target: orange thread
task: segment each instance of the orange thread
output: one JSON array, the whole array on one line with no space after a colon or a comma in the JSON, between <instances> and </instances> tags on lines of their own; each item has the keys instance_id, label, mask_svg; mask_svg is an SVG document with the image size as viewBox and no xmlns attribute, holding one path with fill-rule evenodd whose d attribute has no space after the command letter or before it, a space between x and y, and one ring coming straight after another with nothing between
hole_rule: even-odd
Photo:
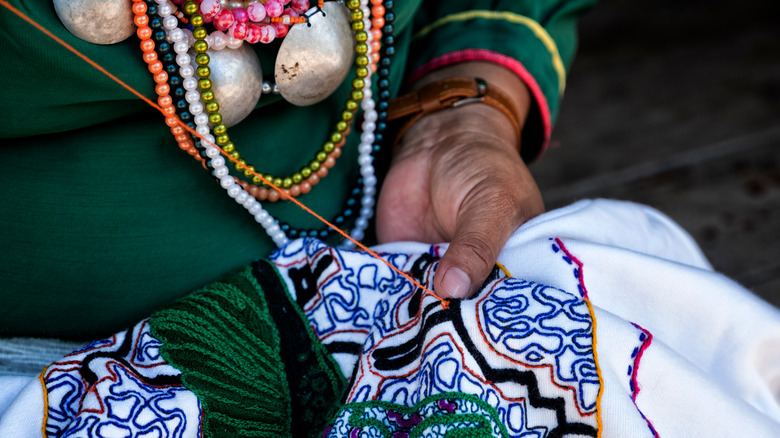
<instances>
[{"instance_id":1,"label":"orange thread","mask_svg":"<svg viewBox=\"0 0 780 438\"><path fill-rule=\"evenodd\" d=\"M41 372L38 377L39 382L41 383L43 395L43 419L41 428L42 438L48 438L46 428L48 420L48 411L49 407L48 392L46 386L44 374L47 368L44 368Z\"/></svg>"},{"instance_id":2,"label":"orange thread","mask_svg":"<svg viewBox=\"0 0 780 438\"><path fill-rule=\"evenodd\" d=\"M213 146L228 159L237 164L241 164L220 147L208 141L194 130L185 124L176 116L171 117L165 114L164 110L159 106L92 60L11 5L5 0L0 0L0 4L75 54L93 67L113 80L138 97L143 101L166 116L166 123L170 123L172 118L176 119L179 126L201 139L203 143ZM416 281L406 273L397 268L364 245L351 237L345 232L322 217L296 199L290 196L281 189L255 171L248 169L251 174L259 178L282 196L313 216L369 254L382 262L414 284L440 301L444 309L450 307L446 301ZM157 84L158 88L164 84Z\"/></svg>"},{"instance_id":3,"label":"orange thread","mask_svg":"<svg viewBox=\"0 0 780 438\"><path fill-rule=\"evenodd\" d=\"M512 276L505 266L498 262L495 262L495 264L506 276L507 277L512 277Z\"/></svg>"},{"instance_id":4,"label":"orange thread","mask_svg":"<svg viewBox=\"0 0 780 438\"><path fill-rule=\"evenodd\" d=\"M577 258L571 254L560 239L556 237L555 241L562 250L573 262L577 264L579 269L578 278L579 285L582 287L585 302L592 320L592 346L594 362L599 383L599 390L596 402L597 438L601 438L603 429L603 425L601 413L601 402L604 391L604 381L598 359L597 344L597 321L594 309L588 295L588 291L584 284L583 263Z\"/></svg>"},{"instance_id":5,"label":"orange thread","mask_svg":"<svg viewBox=\"0 0 780 438\"><path fill-rule=\"evenodd\" d=\"M137 91L113 75L98 64L74 48L39 24L11 5L5 0L0 0L0 4L1 4L8 9L63 46L75 54L89 64L122 86L148 104L162 113L162 109L157 105Z\"/></svg>"}]
</instances>

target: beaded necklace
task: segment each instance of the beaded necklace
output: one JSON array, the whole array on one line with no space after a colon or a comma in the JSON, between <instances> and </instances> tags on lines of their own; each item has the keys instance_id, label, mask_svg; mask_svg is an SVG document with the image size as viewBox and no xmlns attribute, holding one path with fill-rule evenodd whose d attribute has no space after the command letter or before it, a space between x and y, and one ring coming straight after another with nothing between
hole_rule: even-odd
<instances>
[{"instance_id":1,"label":"beaded necklace","mask_svg":"<svg viewBox=\"0 0 780 438\"><path fill-rule=\"evenodd\" d=\"M372 8L372 44L375 48L376 58L372 60L379 68L376 72L380 79L377 84L379 98L376 103L371 99L363 101L363 111L373 114L365 117L362 126L361 143L359 151L363 160L373 160L376 154L380 151L386 129L387 110L391 94L389 75L393 57L395 53L393 32L394 26L393 0L378 0L371 0ZM369 168L361 163L361 172L363 176L358 183L362 188L360 215L355 222L355 226L350 232L350 237L358 241L362 240L369 221L373 215L373 208L375 201L377 179L373 167ZM289 234L290 238L305 237L315 237L326 238L334 231L328 227L308 230L299 230L283 222L279 222L282 230ZM339 226L354 212L355 203L350 198L343 213L332 222ZM350 249L356 247L352 241L344 241L343 246ZM370 83L365 92L371 97ZM352 195L357 197L357 190L353 188ZM361 3L364 7L366 2Z\"/></svg>"},{"instance_id":2,"label":"beaded necklace","mask_svg":"<svg viewBox=\"0 0 780 438\"><path fill-rule=\"evenodd\" d=\"M327 175L327 169L334 165L336 159L341 154L340 150L358 107L358 100L363 97L360 89L364 86L364 79L368 74L368 55L368 47L364 42L368 35L363 29L356 29L358 42L356 46L357 58L356 79L352 81L353 88L341 114L341 118L322 147L308 163L290 176L282 177L266 174L262 175L276 186L289 190L288 195L296 196L306 190L306 186L301 190L300 184L305 181L311 186L315 185L321 178ZM234 167L255 184L260 184L263 180L251 174L257 169L242 158L227 133L227 126L223 123L218 104L211 89L209 62L209 57L206 53L208 46L206 39L207 33L204 27L204 17L199 13L197 4L193 1L185 1L183 9L193 27L192 34L195 39L193 46L197 54L195 60L198 66L196 72L199 79L197 84L201 91L201 99L205 102L209 120L218 145L239 162ZM354 24L362 24L363 12L358 8L350 8L353 21L353 28L360 27ZM277 198L261 196L267 192L260 191L258 195L261 201L267 199L273 201Z\"/></svg>"},{"instance_id":3,"label":"beaded necklace","mask_svg":"<svg viewBox=\"0 0 780 438\"><path fill-rule=\"evenodd\" d=\"M169 94L170 87L167 83L168 75L163 69L162 62L157 59L157 55L154 49L156 45L152 38L160 42L164 41L165 31L152 31L147 13L148 6L153 4L152 0L133 0L132 10L134 14L134 22L138 28L137 35L141 40L140 46L144 54L143 59L147 63L156 83L156 90L158 94L158 103L162 102L161 107L166 115L166 122L182 149L186 149L197 156L199 152L194 148L194 144L179 125L179 120ZM290 241L271 215L262 207L258 201L239 186L231 176L227 174L227 169L218 149L212 146L207 146L204 151L205 155L212 160L209 164L215 175L224 171L225 175L219 179L220 185L227 191L228 195L245 208L264 229L278 247L284 245ZM158 5L167 4L167 0L154 0ZM174 128L181 128L180 132ZM217 157L222 159L220 163Z\"/></svg>"},{"instance_id":4,"label":"beaded necklace","mask_svg":"<svg viewBox=\"0 0 780 438\"><path fill-rule=\"evenodd\" d=\"M208 121L214 123L213 119L206 117L195 84L186 44L187 33L178 28L178 21L171 21L173 9L165 0L154 0L160 5L157 11L148 11L150 16L155 12L160 16L149 19L154 29L165 27L168 32L167 39L174 43L175 58L181 76L174 75L176 67L172 61L169 44L155 31L155 38L161 41L156 55L163 57L165 67L168 72L171 86L175 86L177 97L176 107L183 122L196 129L206 140L213 143L216 139L208 130ZM381 132L373 133L379 119L380 131L384 130L385 110L378 115L371 97L370 73L376 69L376 64L372 63L362 84L361 106L364 111L359 159L361 178L358 183L363 185L360 214L350 235L357 240L362 239L373 211L376 180L372 163L374 149L378 150L378 142L381 138ZM192 151L201 150L201 155L212 159L205 161L206 166L235 199L252 213L278 245L286 243L285 231L289 231L292 237L311 235L325 238L330 233L324 230L307 232L297 230L287 224L280 224L259 206L245 198L256 198L252 192L257 186L247 187L246 183L234 185L226 182L229 176L224 159L214 147L203 148L198 138L194 143L177 129L174 134L182 147L192 155L198 155ZM353 12L353 28L360 31L370 23L374 25L374 30L381 27L381 32L362 33L366 38L360 38L360 43L375 49L379 47L379 41L371 41L376 34L382 35L392 44L392 11L388 15L387 26L381 16L385 11L380 0L372 0L375 19L369 22L367 0L352 0L348 6ZM380 94L379 108L386 108L389 97L386 67L389 66L393 51L391 46L391 50L383 49L384 55L381 62L383 77L379 84ZM345 211L333 220L337 225L352 217L359 191L356 187L347 201ZM379 53L370 53L373 62L378 61ZM192 10L192 2L187 2L184 7ZM148 49L149 43L144 42L141 49ZM144 60L152 60L146 50ZM136 24L140 26L144 19L137 19ZM149 6L153 5L152 0L147 0ZM190 112L186 112L187 102ZM160 75L155 80L164 78ZM200 52L205 55L205 49Z\"/></svg>"},{"instance_id":5,"label":"beaded necklace","mask_svg":"<svg viewBox=\"0 0 780 438\"><path fill-rule=\"evenodd\" d=\"M193 117L192 113L202 114L202 106L201 102L188 103L185 98L186 88L182 83L186 83L191 77L192 69L187 62L182 66L177 66L175 58L172 54L170 44L161 38L162 41L154 48L158 57L162 62L164 70L168 73L168 83L171 88L171 95L175 97L173 104L180 119L191 128L196 129L196 120L200 117ZM338 226L342 226L355 217L359 211L358 203L361 202L363 179L359 177L357 183L351 190L342 212L331 221ZM153 32L153 37L163 27L162 23L164 18L170 14L170 5L164 4L158 6L153 3L147 2L147 14L149 18L149 25ZM326 227L319 230L299 230L277 220L281 228L291 239L310 236L325 239L334 233L333 229ZM257 186L252 186L243 181L237 181L251 196L253 190L257 190ZM194 137L195 149L202 150L199 138ZM273 92L273 86L266 82L263 87L268 89L267 93ZM224 158L220 157L215 158L218 164L224 164ZM205 164L208 169L213 172L213 167L210 161ZM371 135L369 128L363 135ZM189 78L182 81L181 76ZM365 103L374 102L368 99ZM167 32L169 39L171 32ZM370 104L365 106L374 107Z\"/></svg>"},{"instance_id":6,"label":"beaded necklace","mask_svg":"<svg viewBox=\"0 0 780 438\"><path fill-rule=\"evenodd\" d=\"M359 147L362 178L357 183L362 186L360 213L349 236L358 241L363 239L374 210L377 180L372 163L376 154L380 151L386 129L387 110L391 96L389 75L393 57L395 53L393 32L394 32L393 22L395 17L393 10L394 5L393 0L379 0L371 0L373 17L371 37L376 56L373 60L372 71L379 65L377 72L380 79L377 85L379 94L378 103L370 99L372 96L369 82L364 90L368 99L364 99L362 105L365 115L362 126L361 143ZM315 237L326 238L334 231L327 227L309 230L299 230L286 223L279 222L282 230L288 233L291 238L304 237ZM331 222L340 225L353 213L352 209L356 203L349 198L344 212ZM345 241L342 246L350 249L356 247L352 241ZM367 9L367 0L360 1L361 7ZM353 189L352 195L357 197L357 190Z\"/></svg>"},{"instance_id":7,"label":"beaded necklace","mask_svg":"<svg viewBox=\"0 0 780 438\"><path fill-rule=\"evenodd\" d=\"M175 109L170 103L168 93L168 84L163 84L166 88L159 94L159 100L165 101L166 105L157 105L153 102L68 44L50 32L20 11L3 0L0 0L0 4L44 33L125 88L146 103L165 114L167 120L169 116L167 112L168 108ZM136 9L136 4L143 0L133 0L133 8L131 9L138 20L137 28L137 34L141 40L141 47L147 50L154 51L154 43L151 39L152 30L139 15L143 14L147 21L146 4ZM264 212L257 201L246 193L241 187L236 185L236 191L231 186L235 184L234 180L226 180L220 179L220 183L228 187L228 194L235 193L235 199L249 209L262 210L255 214L255 221L264 222L259 218ZM449 308L448 302L437 296L427 288L419 283L406 273L402 271L359 242L354 242L362 249L408 280L417 287L440 301L442 306L445 310ZM265 229L277 245L283 245L287 239L283 232L279 228L275 223ZM210 144L204 150L205 155L212 158L220 154L220 150ZM290 199L302 209L324 222L323 218L297 200ZM150 71L152 65L162 67L156 58L152 61L153 55L149 55L149 63ZM274 238L280 234L272 232L275 228L282 234L280 239ZM179 119L175 116L176 126L181 126ZM246 206L252 201L256 203L250 207ZM339 232L343 233L339 228Z\"/></svg>"}]
</instances>

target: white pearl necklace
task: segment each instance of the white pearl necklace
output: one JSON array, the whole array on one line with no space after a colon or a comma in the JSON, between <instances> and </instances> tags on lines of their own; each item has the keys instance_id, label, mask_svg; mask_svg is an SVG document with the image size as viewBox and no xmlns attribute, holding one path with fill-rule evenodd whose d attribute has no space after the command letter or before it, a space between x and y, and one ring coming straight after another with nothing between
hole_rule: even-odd
<instances>
[{"instance_id":1,"label":"white pearl necklace","mask_svg":"<svg viewBox=\"0 0 780 438\"><path fill-rule=\"evenodd\" d=\"M363 182L360 215L355 221L354 227L350 232L350 237L357 241L361 241L364 237L370 220L374 213L373 207L375 203L375 199L377 179L375 175L372 152L375 139L376 120L378 116L375 107L375 103L372 98L371 81L371 68L369 68L369 75L364 79L363 96L361 107L364 112L364 120L361 127L361 140L358 148L359 152L358 161ZM360 8L363 13L364 28L371 29L370 12L367 0L360 0ZM355 247L354 242L347 240L342 244L346 248L351 249ZM366 44L371 48L372 38L372 33L367 31L368 37Z\"/></svg>"},{"instance_id":2,"label":"white pearl necklace","mask_svg":"<svg viewBox=\"0 0 780 438\"><path fill-rule=\"evenodd\" d=\"M178 28L178 21L173 14L173 8L167 0L155 0L158 5L158 13L162 19L168 38L177 54L176 58L183 86L186 90L185 99L189 104L189 109L196 126L196 132L212 145L206 146L206 155L210 158L214 175L231 198L244 207L264 229L278 247L286 245L290 241L271 215L262 207L261 203L243 189L230 174L224 158L214 145L215 139L210 130L208 119L203 106L188 51L194 42L191 32ZM362 105L364 115L358 161L363 182L360 212L350 233L350 237L358 241L363 239L370 220L374 213L373 208L375 201L377 179L371 154L375 137L377 114L371 88L371 68L364 81ZM242 41L223 34L207 37L207 43L216 50L227 48L234 49L240 47ZM363 21L366 28L371 28L370 13L367 0L361 0L360 8L363 13ZM354 248L355 244L348 239L341 245L346 248ZM367 43L370 48L372 35L369 31Z\"/></svg>"},{"instance_id":3,"label":"white pearl necklace","mask_svg":"<svg viewBox=\"0 0 780 438\"><path fill-rule=\"evenodd\" d=\"M190 64L190 57L187 53L192 36L179 29L177 20L169 20L173 9L167 0L155 0L158 5L158 13L163 19L163 25L177 55L176 61L180 68L179 73L183 80L182 84L186 91L185 98L189 104L189 108L196 126L196 132L212 145L206 147L205 153L210 158L214 176L219 179L220 185L226 190L228 195L245 208L262 227L277 246L282 247L290 241L274 219L253 196L249 195L242 187L238 185L230 174L224 159L217 148L213 146L215 139L211 134L208 124L208 116L203 112L204 108L200 98L200 93L197 87L197 81L194 77L194 69Z\"/></svg>"},{"instance_id":4,"label":"white pearl necklace","mask_svg":"<svg viewBox=\"0 0 780 438\"><path fill-rule=\"evenodd\" d=\"M239 48L243 44L243 40L232 37L219 30L216 30L208 34L205 39L209 47L214 50L221 50L227 48L231 49L235 49Z\"/></svg>"}]
</instances>

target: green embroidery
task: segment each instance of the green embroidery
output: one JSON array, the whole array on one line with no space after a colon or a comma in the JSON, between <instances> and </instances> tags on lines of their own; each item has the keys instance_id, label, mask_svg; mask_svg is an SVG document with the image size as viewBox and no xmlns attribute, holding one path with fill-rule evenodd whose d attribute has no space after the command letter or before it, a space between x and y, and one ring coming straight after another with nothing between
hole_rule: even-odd
<instances>
[{"instance_id":1,"label":"green embroidery","mask_svg":"<svg viewBox=\"0 0 780 438\"><path fill-rule=\"evenodd\" d=\"M445 434L444 438L461 437L493 437L490 421L480 414L449 414L451 415L438 416L425 419L418 425L414 429L408 438L417 438L423 434L426 430L435 425L447 425L460 424L457 428L450 430ZM467 423L477 423L477 426L472 426Z\"/></svg>"},{"instance_id":2,"label":"green embroidery","mask_svg":"<svg viewBox=\"0 0 780 438\"><path fill-rule=\"evenodd\" d=\"M508 432L495 409L475 395L456 392L449 392L429 396L412 406L404 406L385 401L373 400L363 402L349 403L340 410L337 417L348 414L347 422L349 426L361 428L376 428L382 436L390 438L395 431L391 430L385 423L378 419L370 417L367 411L371 409L377 409L396 412L406 415L418 414L428 405L444 400L455 403L465 401L475 404L481 409L482 413L453 413L441 412L423 419L409 431L409 438L417 438L423 435L427 429L439 425L448 426L455 425L459 426L446 432L445 437L493 437L493 427L499 428L501 436L508 437Z\"/></svg>"},{"instance_id":3,"label":"green embroidery","mask_svg":"<svg viewBox=\"0 0 780 438\"><path fill-rule=\"evenodd\" d=\"M251 273L251 268L245 268L219 283L213 284L189 296L154 314L149 321L152 334L163 343L161 353L168 362L182 372L182 381L199 399L203 412L203 432L206 437L277 437L290 435L291 404L284 364L280 356L280 338L259 285Z\"/></svg>"}]
</instances>

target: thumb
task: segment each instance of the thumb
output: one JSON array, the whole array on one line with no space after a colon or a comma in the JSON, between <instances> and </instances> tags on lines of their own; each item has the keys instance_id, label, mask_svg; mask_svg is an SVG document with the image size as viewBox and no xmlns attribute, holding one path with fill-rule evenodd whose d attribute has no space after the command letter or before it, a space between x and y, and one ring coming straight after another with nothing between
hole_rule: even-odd
<instances>
[{"instance_id":1,"label":"thumb","mask_svg":"<svg viewBox=\"0 0 780 438\"><path fill-rule=\"evenodd\" d=\"M440 260L434 280L434 291L443 298L466 298L471 296L482 284L491 272L501 250L513 231L523 221L518 221L511 215L506 215L506 209L502 212L494 206L489 210L482 208L462 209L459 214L458 221L454 235L450 245Z\"/></svg>"}]
</instances>

